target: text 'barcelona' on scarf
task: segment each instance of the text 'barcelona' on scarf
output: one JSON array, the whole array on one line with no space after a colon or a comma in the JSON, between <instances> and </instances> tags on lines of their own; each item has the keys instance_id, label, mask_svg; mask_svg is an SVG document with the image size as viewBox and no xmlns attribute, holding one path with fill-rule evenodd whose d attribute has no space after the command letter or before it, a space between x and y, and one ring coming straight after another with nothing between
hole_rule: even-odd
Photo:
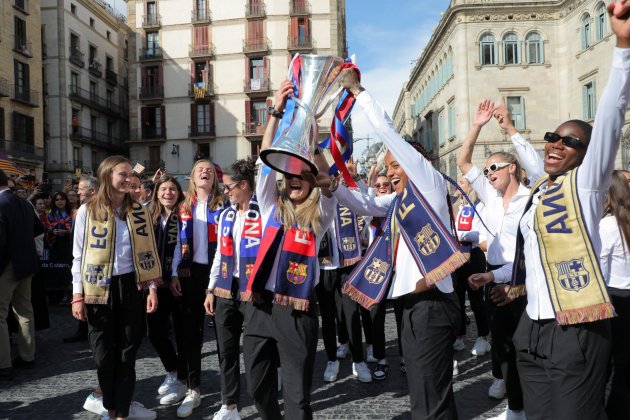
<instances>
[{"instance_id":1,"label":"text 'barcelona' on scarf","mask_svg":"<svg viewBox=\"0 0 630 420\"><path fill-rule=\"evenodd\" d=\"M170 282L172 274L172 264L174 252L177 243L178 233L178 215L176 211L172 211L166 220L166 224L164 227L159 219L159 217L154 230L155 231L156 243L160 258L163 263L162 271L164 284Z\"/></svg>"},{"instance_id":2,"label":"text 'barcelona' on scarf","mask_svg":"<svg viewBox=\"0 0 630 420\"><path fill-rule=\"evenodd\" d=\"M331 235L327 233L320 243L318 254L319 262L331 261L333 256L333 251L332 247L336 246L339 251L339 262L340 266L345 267L355 264L361 259L361 249L359 220L354 212L347 207L337 203L336 216L334 226L335 230L336 244L331 239Z\"/></svg>"}]
</instances>

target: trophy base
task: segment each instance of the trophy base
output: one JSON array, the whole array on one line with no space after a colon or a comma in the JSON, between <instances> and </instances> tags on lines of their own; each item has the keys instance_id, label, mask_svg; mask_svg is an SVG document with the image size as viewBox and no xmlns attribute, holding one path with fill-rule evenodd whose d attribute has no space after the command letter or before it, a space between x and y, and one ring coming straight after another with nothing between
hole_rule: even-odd
<instances>
[{"instance_id":1,"label":"trophy base","mask_svg":"<svg viewBox=\"0 0 630 420\"><path fill-rule=\"evenodd\" d=\"M312 162L299 155L287 151L283 149L275 149L271 147L260 152L260 158L264 163L273 169L285 175L301 175L303 170L309 170L313 175L317 175L318 169L316 165Z\"/></svg>"}]
</instances>

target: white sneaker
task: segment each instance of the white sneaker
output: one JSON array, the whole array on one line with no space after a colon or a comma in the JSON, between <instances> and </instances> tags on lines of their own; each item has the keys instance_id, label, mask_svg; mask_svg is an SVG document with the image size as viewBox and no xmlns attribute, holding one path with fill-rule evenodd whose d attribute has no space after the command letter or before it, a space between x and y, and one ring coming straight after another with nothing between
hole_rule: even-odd
<instances>
[{"instance_id":1,"label":"white sneaker","mask_svg":"<svg viewBox=\"0 0 630 420\"><path fill-rule=\"evenodd\" d=\"M164 395L177 380L177 374L174 372L167 372L167 373L164 380L158 389L158 395Z\"/></svg>"},{"instance_id":2,"label":"white sneaker","mask_svg":"<svg viewBox=\"0 0 630 420\"><path fill-rule=\"evenodd\" d=\"M506 393L506 388L505 383L503 379L494 379L493 383L490 387L488 391L488 396L491 398L495 399L499 399L499 400L504 398Z\"/></svg>"},{"instance_id":3,"label":"white sneaker","mask_svg":"<svg viewBox=\"0 0 630 420\"><path fill-rule=\"evenodd\" d=\"M102 395L98 396L91 392L86 399L83 406L84 409L98 415L103 416L108 415L108 411L104 408L102 399Z\"/></svg>"},{"instance_id":4,"label":"white sneaker","mask_svg":"<svg viewBox=\"0 0 630 420\"><path fill-rule=\"evenodd\" d=\"M136 401L132 401L130 405L129 411L128 420L152 420L156 419L157 415L155 411L145 408L144 405Z\"/></svg>"},{"instance_id":5,"label":"white sneaker","mask_svg":"<svg viewBox=\"0 0 630 420\"><path fill-rule=\"evenodd\" d=\"M160 405L168 405L176 403L180 401L186 397L188 389L186 385L178 381L171 386L171 387L160 399Z\"/></svg>"},{"instance_id":6,"label":"white sneaker","mask_svg":"<svg viewBox=\"0 0 630 420\"><path fill-rule=\"evenodd\" d=\"M189 389L182 403L177 410L177 417L182 418L187 417L191 415L194 409L200 406L200 395L198 391L193 389Z\"/></svg>"},{"instance_id":7,"label":"white sneaker","mask_svg":"<svg viewBox=\"0 0 630 420\"><path fill-rule=\"evenodd\" d=\"M357 378L361 382L367 383L372 382L372 376L370 370L365 362L358 363L352 363L352 370L353 376Z\"/></svg>"},{"instance_id":8,"label":"white sneaker","mask_svg":"<svg viewBox=\"0 0 630 420\"><path fill-rule=\"evenodd\" d=\"M488 420L526 420L525 411L515 412L506 407L506 411L505 411L498 416L487 419Z\"/></svg>"},{"instance_id":9,"label":"white sneaker","mask_svg":"<svg viewBox=\"0 0 630 420\"><path fill-rule=\"evenodd\" d=\"M453 377L457 376L459 373L458 364L457 360L453 360Z\"/></svg>"},{"instance_id":10,"label":"white sneaker","mask_svg":"<svg viewBox=\"0 0 630 420\"><path fill-rule=\"evenodd\" d=\"M456 351L460 351L465 349L465 346L464 341L462 337L457 337L453 345L453 349Z\"/></svg>"},{"instance_id":11,"label":"white sneaker","mask_svg":"<svg viewBox=\"0 0 630 420\"><path fill-rule=\"evenodd\" d=\"M471 351L471 354L475 356L483 356L488 352L490 351L491 347L490 343L484 338L479 336L476 340L474 345Z\"/></svg>"},{"instance_id":12,"label":"white sneaker","mask_svg":"<svg viewBox=\"0 0 630 420\"><path fill-rule=\"evenodd\" d=\"M337 349L337 351L336 355L337 359L345 359L348 355L349 352L348 343L340 345Z\"/></svg>"},{"instance_id":13,"label":"white sneaker","mask_svg":"<svg viewBox=\"0 0 630 420\"><path fill-rule=\"evenodd\" d=\"M339 361L337 360L335 361L329 361L325 370L324 375L324 381L327 382L333 382L337 380L339 369Z\"/></svg>"},{"instance_id":14,"label":"white sneaker","mask_svg":"<svg viewBox=\"0 0 630 420\"><path fill-rule=\"evenodd\" d=\"M373 355L373 345L371 344L367 346L366 357L366 362L369 363L377 363L378 361Z\"/></svg>"},{"instance_id":15,"label":"white sneaker","mask_svg":"<svg viewBox=\"0 0 630 420\"><path fill-rule=\"evenodd\" d=\"M227 405L223 404L218 412L215 412L213 416L213 420L241 420L241 418L238 413L238 409L237 408L230 410L228 409Z\"/></svg>"}]
</instances>

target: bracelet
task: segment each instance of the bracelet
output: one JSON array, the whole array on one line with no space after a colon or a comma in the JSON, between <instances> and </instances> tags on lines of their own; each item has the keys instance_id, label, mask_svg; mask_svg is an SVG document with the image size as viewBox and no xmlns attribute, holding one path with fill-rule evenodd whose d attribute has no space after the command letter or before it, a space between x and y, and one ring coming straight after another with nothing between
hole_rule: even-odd
<instances>
[{"instance_id":1,"label":"bracelet","mask_svg":"<svg viewBox=\"0 0 630 420\"><path fill-rule=\"evenodd\" d=\"M213 289L206 289L205 292L206 295L210 295L213 294Z\"/></svg>"},{"instance_id":2,"label":"bracelet","mask_svg":"<svg viewBox=\"0 0 630 420\"><path fill-rule=\"evenodd\" d=\"M328 189L331 193L336 191L338 189L339 183L338 179L334 177L333 177L329 186Z\"/></svg>"},{"instance_id":3,"label":"bracelet","mask_svg":"<svg viewBox=\"0 0 630 420\"><path fill-rule=\"evenodd\" d=\"M280 119L283 117L284 113L277 110L276 110L274 106L270 106L268 109L268 113L276 118Z\"/></svg>"},{"instance_id":4,"label":"bracelet","mask_svg":"<svg viewBox=\"0 0 630 420\"><path fill-rule=\"evenodd\" d=\"M82 302L84 301L84 298L80 297L82 298L79 298L75 300L71 301L71 304Z\"/></svg>"}]
</instances>

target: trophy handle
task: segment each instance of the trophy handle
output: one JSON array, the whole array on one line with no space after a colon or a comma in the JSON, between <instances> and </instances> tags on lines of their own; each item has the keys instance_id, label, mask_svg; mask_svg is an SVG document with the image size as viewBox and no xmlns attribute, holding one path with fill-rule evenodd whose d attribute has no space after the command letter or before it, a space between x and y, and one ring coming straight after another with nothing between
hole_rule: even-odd
<instances>
[{"instance_id":1,"label":"trophy handle","mask_svg":"<svg viewBox=\"0 0 630 420\"><path fill-rule=\"evenodd\" d=\"M328 99L320 111L316 114L315 113L315 118L318 119L322 116L331 104L336 97L344 90L343 86L340 86L334 93L330 95Z\"/></svg>"}]
</instances>

